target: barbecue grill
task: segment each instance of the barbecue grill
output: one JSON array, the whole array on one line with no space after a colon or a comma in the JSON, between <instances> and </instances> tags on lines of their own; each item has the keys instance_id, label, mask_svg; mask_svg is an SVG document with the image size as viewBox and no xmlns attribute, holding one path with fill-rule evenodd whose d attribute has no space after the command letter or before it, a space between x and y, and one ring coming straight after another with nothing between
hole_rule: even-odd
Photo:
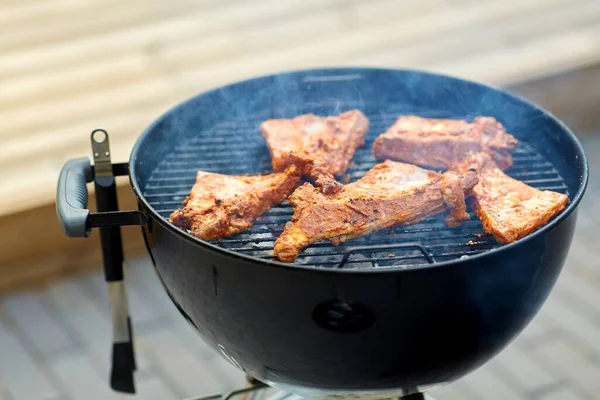
<instances>
[{"instance_id":1,"label":"barbecue grill","mask_svg":"<svg viewBox=\"0 0 600 400\"><path fill-rule=\"evenodd\" d=\"M346 68L299 71L257 78L222 87L187 100L161 116L139 137L128 163L111 164L107 132L98 129L92 133L93 168L87 158L71 160L64 167L58 184L57 205L59 219L68 237L88 237L93 228L99 228L113 316L113 370L110 383L116 390L133 392L134 349L123 281L120 225L141 225L149 254L168 295L205 341L234 365L262 383L303 396L317 398L386 398L421 393L456 379L479 367L506 346L529 322L544 303L563 266L572 239L577 216L576 209L584 193L588 177L587 161L577 138L554 116L516 96L478 83L420 71ZM378 231L337 246L322 241L307 248L292 265L272 260L273 243L293 213L287 201L260 216L249 230L214 242L202 241L168 223L168 217L188 195L198 170L230 174L258 174L272 170L269 152L257 126L267 118L290 118L303 113L333 115L357 107L371 120L364 146L357 151L348 173L354 181L376 164L371 148L374 139L404 113L427 117L470 119L479 115L495 116L520 142L513 154L514 164L506 173L537 188L561 192L571 197L568 207L537 232L506 246L497 244L474 215L458 228L447 229L440 214L417 224ZM114 177L128 174L140 208L134 211L118 211ZM87 211L87 182L95 182L98 214Z\"/></svg>"}]
</instances>

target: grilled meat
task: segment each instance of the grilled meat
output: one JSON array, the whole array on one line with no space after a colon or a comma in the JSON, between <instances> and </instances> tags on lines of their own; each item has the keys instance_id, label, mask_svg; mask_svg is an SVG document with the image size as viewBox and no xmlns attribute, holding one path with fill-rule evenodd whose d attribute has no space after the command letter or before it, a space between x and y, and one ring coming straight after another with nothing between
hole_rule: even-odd
<instances>
[{"instance_id":1,"label":"grilled meat","mask_svg":"<svg viewBox=\"0 0 600 400\"><path fill-rule=\"evenodd\" d=\"M461 221L467 219L464 202L464 192L470 190L477 182L476 173L471 171L461 174L453 172L440 173L423 169L416 166L388 160L375 166L360 179L343 187L343 190L336 194L325 194L307 182L294 191L288 198L288 202L294 206L294 214L275 243L274 254L280 261L291 262L297 258L301 250L318 241L328 239L335 245L365 234L389 227L413 224L421 221L430 216L448 211L452 214L446 219L450 226L455 226Z\"/></svg>"},{"instance_id":2,"label":"grilled meat","mask_svg":"<svg viewBox=\"0 0 600 400\"><path fill-rule=\"evenodd\" d=\"M199 171L194 185L191 190L190 194L183 202L184 207L173 212L170 216L170 222L200 239L207 240L215 240L241 232L251 227L255 219L273 206L284 201L287 196L298 184L302 176L296 166L290 166L282 172L261 176L235 176Z\"/></svg>"},{"instance_id":3,"label":"grilled meat","mask_svg":"<svg viewBox=\"0 0 600 400\"><path fill-rule=\"evenodd\" d=\"M545 224L565 208L569 200L566 195L551 191L536 189L520 181L507 176L496 164L489 154L482 153L469 155L465 160L456 165L453 169L460 172L471 170L477 171L479 182L472 190L474 209L475 213L481 221L486 232L491 233L499 244L506 244L526 236Z\"/></svg>"},{"instance_id":4,"label":"grilled meat","mask_svg":"<svg viewBox=\"0 0 600 400\"><path fill-rule=\"evenodd\" d=\"M368 119L358 110L351 110L335 116L320 117L313 114L300 115L292 119L273 119L265 121L261 124L260 129L269 149L272 159L272 166L275 171L281 171L290 165L297 165L304 175L313 180L326 193L336 193L343 187L335 178L344 175L356 150L364 144L364 137L368 129L369 123Z\"/></svg>"},{"instance_id":5,"label":"grilled meat","mask_svg":"<svg viewBox=\"0 0 600 400\"><path fill-rule=\"evenodd\" d=\"M466 211L465 195L463 189L463 183L460 176L454 173L450 172L442 175L439 183L443 201L449 214L445 218L446 225L451 228L459 226L464 221L470 219L469 215Z\"/></svg>"},{"instance_id":6,"label":"grilled meat","mask_svg":"<svg viewBox=\"0 0 600 400\"><path fill-rule=\"evenodd\" d=\"M470 152L486 152L490 154L501 169L508 169L512 164L512 158L510 152L518 143L517 139L507 133L501 123L491 117L476 117L471 123L461 120L428 119L416 116L401 116L396 121L386 132L378 136L374 142L373 149L376 158L380 160L391 159L436 168L448 168L455 163L461 160Z\"/></svg>"}]
</instances>

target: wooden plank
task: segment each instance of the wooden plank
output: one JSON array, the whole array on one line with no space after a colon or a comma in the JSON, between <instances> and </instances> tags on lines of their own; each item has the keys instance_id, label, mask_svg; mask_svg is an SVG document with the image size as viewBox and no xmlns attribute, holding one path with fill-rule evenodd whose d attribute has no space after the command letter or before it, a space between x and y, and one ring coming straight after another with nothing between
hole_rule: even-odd
<instances>
[{"instance_id":1,"label":"wooden plank","mask_svg":"<svg viewBox=\"0 0 600 400\"><path fill-rule=\"evenodd\" d=\"M501 82L505 85L513 85L519 82L526 82L534 78L544 77L571 69L574 64L580 67L587 67L598 63L600 59L600 25L595 25L572 30L568 32L560 32L518 47L511 45L497 50L492 53L447 64L440 64L434 69L460 77L478 80L484 82ZM489 67L484 69L480 65L486 65Z\"/></svg>"},{"instance_id":2,"label":"wooden plank","mask_svg":"<svg viewBox=\"0 0 600 400\"><path fill-rule=\"evenodd\" d=\"M472 4L460 9L443 9L400 24L383 25L346 33L342 36L323 37L318 43L308 42L289 48L277 48L258 54L254 51L250 54L237 56L225 64L214 62L199 65L188 58L180 58L173 56L166 57L164 62L172 72L171 76L180 83L180 88L184 90L198 90L218 82L238 80L266 73L295 69L336 65L355 65L355 57L365 51L388 46L398 46L402 41L412 43L420 38L446 34L451 31L475 23L484 23L503 16L517 15L528 11L535 12L542 4L546 7L550 4L564 4L570 0L535 0L515 3L497 0ZM193 56L202 52L197 49L202 44L194 44L184 53ZM188 64L195 67L188 69Z\"/></svg>"},{"instance_id":3,"label":"wooden plank","mask_svg":"<svg viewBox=\"0 0 600 400\"><path fill-rule=\"evenodd\" d=\"M58 153L45 152L41 149L35 168L31 168L31 156L16 159L9 163L0 164L1 169L14 171L10 174L0 174L0 185L3 189L3 194L0 198L0 216L9 214L44 205L53 200L55 196L57 178L62 165L70 158L90 155L89 145L89 135L92 129L103 127L111 134L111 146L112 158L114 162L128 162L130 152L137 137L163 110L159 107L155 108L142 108L137 112L126 112L122 114L109 115L102 120L103 124L90 122L63 130L69 136L78 138L76 140L64 142ZM57 129L50 134L57 135L61 134L61 129ZM119 133L114 135L110 132Z\"/></svg>"},{"instance_id":4,"label":"wooden plank","mask_svg":"<svg viewBox=\"0 0 600 400\"><path fill-rule=\"evenodd\" d=\"M259 2L225 4L225 6L212 10L193 10L183 16L163 19L132 28L116 29L100 34L82 38L76 37L69 41L56 43L52 42L45 46L12 52L4 55L0 64L0 77L10 77L32 73L42 70L46 71L80 63L84 64L111 57L118 57L126 53L142 49L153 51L169 43L187 37L193 37L198 40L215 33L239 29L243 26L256 26L280 19L291 18L299 12L317 12L336 4L340 0L306 0L302 2L282 2L278 0L264 0Z\"/></svg>"},{"instance_id":5,"label":"wooden plank","mask_svg":"<svg viewBox=\"0 0 600 400\"><path fill-rule=\"evenodd\" d=\"M8 0L3 0L2 5L4 6L0 10L0 25L3 29L13 24L19 24L44 20L55 17L58 13L71 12L79 9L92 7L96 4L111 4L104 0L90 0L86 1L76 0L55 0L51 1L37 0L30 0L26 2L19 0L14 0L14 4L10 4Z\"/></svg>"},{"instance_id":6,"label":"wooden plank","mask_svg":"<svg viewBox=\"0 0 600 400\"><path fill-rule=\"evenodd\" d=\"M148 63L147 55L138 52L133 52L122 57L108 58L99 63L90 63L77 66L73 68L46 71L4 81L0 93L0 107L7 112L26 108L36 104L56 104L55 101L70 99L74 96L88 95L125 86L153 80L161 80L164 72Z\"/></svg>"},{"instance_id":7,"label":"wooden plank","mask_svg":"<svg viewBox=\"0 0 600 400\"><path fill-rule=\"evenodd\" d=\"M53 129L77 124L90 118L101 120L102 116L115 114L125 109L133 110L140 107L169 102L173 97L173 89L164 78L151 78L147 80L118 86L111 86L104 90L96 92L82 93L55 101L37 103L14 110L4 118L0 119L0 136L4 140L0 155L0 160L13 153L19 148L26 150L28 144L33 146L28 150L33 150L40 142L31 143L32 140L42 140L48 131ZM63 140L67 141L67 137L62 136ZM60 141L57 145L63 145ZM32 118L33 114L37 118Z\"/></svg>"},{"instance_id":8,"label":"wooden plank","mask_svg":"<svg viewBox=\"0 0 600 400\"><path fill-rule=\"evenodd\" d=\"M30 354L30 347L24 344L19 334L12 329L4 321L0 321L0 352L4 360L10 360L10 362L3 361L0 365L0 376L2 376L2 386L0 389L0 395L5 399L49 399L58 397L60 389L56 387L56 383L49 378L34 356ZM9 391L13 395L9 398L5 391Z\"/></svg>"},{"instance_id":9,"label":"wooden plank","mask_svg":"<svg viewBox=\"0 0 600 400\"><path fill-rule=\"evenodd\" d=\"M109 31L134 29L139 26L152 24L164 19L181 17L191 10L208 10L202 6L207 0L179 0L175 2L171 2L164 0L158 1L132 0L125 2L120 2L113 0L106 0L103 2L91 3L84 7L73 7L64 9L50 17L30 18L24 21L20 18L1 24L8 34L0 36L0 51L7 52L12 50L45 45L56 42L67 41L75 37L94 36ZM35 25L35 29L30 28Z\"/></svg>"},{"instance_id":10,"label":"wooden plank","mask_svg":"<svg viewBox=\"0 0 600 400\"><path fill-rule=\"evenodd\" d=\"M370 63L404 65L408 63L414 66L422 65L427 66L447 62L459 61L473 57L485 56L500 48L513 47L517 48L535 40L541 39L549 34L558 35L585 26L594 26L600 16L600 2L593 0L578 0L580 1L558 3L552 7L545 7L533 12L514 15L489 21L477 21L466 29L456 29L441 35L410 43L400 43L383 50L369 50L362 53L357 59L357 63ZM552 32L548 31L548 26L552 26ZM477 31L477 35L472 34Z\"/></svg>"},{"instance_id":11,"label":"wooden plank","mask_svg":"<svg viewBox=\"0 0 600 400\"><path fill-rule=\"evenodd\" d=\"M151 9L167 6L176 9L185 7L189 10L195 8L201 8L205 10L211 7L218 7L235 0L179 0L173 3L166 0L155 0L151 2L140 0L134 0L124 3L117 0L54 0L50 1L40 0L30 0L26 2L15 0L15 4L7 4L8 0L3 0L3 6L0 10L0 28L5 29L19 27L24 24L28 24L37 28L45 28L46 24L54 26L57 20L63 23L62 28L80 24L80 20L86 20L88 24L97 24L96 12L110 11L116 15L123 13L126 8L132 6L139 11L144 7Z\"/></svg>"}]
</instances>

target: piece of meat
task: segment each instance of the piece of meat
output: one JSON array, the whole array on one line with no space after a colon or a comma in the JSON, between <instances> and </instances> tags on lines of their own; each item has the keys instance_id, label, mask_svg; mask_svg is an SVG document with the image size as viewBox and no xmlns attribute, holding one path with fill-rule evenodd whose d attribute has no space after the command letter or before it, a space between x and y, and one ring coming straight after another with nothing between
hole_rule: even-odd
<instances>
[{"instance_id":1,"label":"piece of meat","mask_svg":"<svg viewBox=\"0 0 600 400\"><path fill-rule=\"evenodd\" d=\"M373 149L376 158L380 160L390 159L436 168L448 168L472 152L487 152L492 156L500 168L507 169L512 165L512 158L510 152L518 143L517 139L507 133L502 124L492 117L475 117L471 123L463 120L432 119L415 116L401 116L396 121L386 132L378 136L374 142Z\"/></svg>"},{"instance_id":2,"label":"piece of meat","mask_svg":"<svg viewBox=\"0 0 600 400\"><path fill-rule=\"evenodd\" d=\"M294 206L294 214L275 243L274 254L280 261L293 262L302 250L311 244L324 239L329 239L334 245L383 228L417 223L433 215L448 211L453 215L446 220L454 226L469 216L465 213L464 194L477 184L476 173L471 171L461 174L450 171L443 174L438 172L423 169L413 165L388 160L375 166L360 179L347 185L338 194L325 194L307 182L294 191L288 198L288 202Z\"/></svg>"},{"instance_id":3,"label":"piece of meat","mask_svg":"<svg viewBox=\"0 0 600 400\"><path fill-rule=\"evenodd\" d=\"M364 144L364 138L369 126L369 120L358 110L351 110L335 116L329 116L323 117L312 114L304 114L291 119L274 119L266 120L260 125L260 129L269 149L272 159L272 166L275 171L281 171L290 165L297 165L304 175L313 180L326 193L334 193L339 191L343 185L335 179L345 173L356 150Z\"/></svg>"},{"instance_id":4,"label":"piece of meat","mask_svg":"<svg viewBox=\"0 0 600 400\"><path fill-rule=\"evenodd\" d=\"M215 240L241 232L251 227L255 219L273 206L284 201L289 193L298 185L302 175L296 166L290 166L282 172L259 176L235 176L199 171L195 182L188 197L183 202L184 207L174 211L170 216L170 222L201 240Z\"/></svg>"},{"instance_id":5,"label":"piece of meat","mask_svg":"<svg viewBox=\"0 0 600 400\"><path fill-rule=\"evenodd\" d=\"M497 166L492 158L486 153L470 154L466 159L453 167L455 171L462 172L474 169L478 173L479 183L472 189L472 195L475 213L482 222L485 231L492 234L498 243L507 244L526 236L545 224L565 208L569 200L567 195L547 190L539 190L508 176Z\"/></svg>"},{"instance_id":6,"label":"piece of meat","mask_svg":"<svg viewBox=\"0 0 600 400\"><path fill-rule=\"evenodd\" d=\"M450 172L442 175L440 182L440 187L442 195L443 201L445 203L448 214L444 222L451 228L459 226L464 221L470 219L469 215L466 211L465 195L464 194L460 177L454 173Z\"/></svg>"}]
</instances>

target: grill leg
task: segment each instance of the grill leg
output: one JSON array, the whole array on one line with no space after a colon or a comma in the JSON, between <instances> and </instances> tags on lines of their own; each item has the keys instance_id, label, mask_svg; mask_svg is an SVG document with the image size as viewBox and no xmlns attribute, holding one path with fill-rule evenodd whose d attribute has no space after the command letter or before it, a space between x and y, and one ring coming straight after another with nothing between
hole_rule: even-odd
<instances>
[{"instance_id":1,"label":"grill leg","mask_svg":"<svg viewBox=\"0 0 600 400\"><path fill-rule=\"evenodd\" d=\"M425 400L425 395L421 393L416 393L411 395L403 396L399 399L401 400Z\"/></svg>"},{"instance_id":2,"label":"grill leg","mask_svg":"<svg viewBox=\"0 0 600 400\"><path fill-rule=\"evenodd\" d=\"M246 375L246 380L249 384L254 385L258 385L262 383L263 382L261 382L255 378L249 375Z\"/></svg>"}]
</instances>

